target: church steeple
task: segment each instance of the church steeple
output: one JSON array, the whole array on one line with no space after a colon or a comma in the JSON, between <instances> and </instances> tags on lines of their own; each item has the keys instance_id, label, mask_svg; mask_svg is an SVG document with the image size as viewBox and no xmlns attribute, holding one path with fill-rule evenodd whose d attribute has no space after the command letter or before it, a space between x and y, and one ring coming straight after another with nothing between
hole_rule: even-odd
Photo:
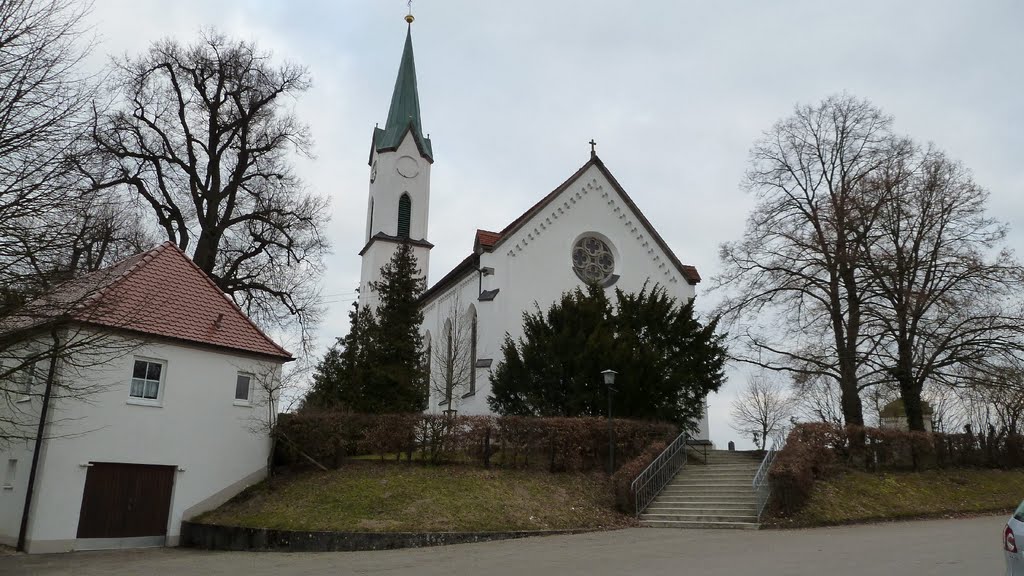
<instances>
[{"instance_id":1,"label":"church steeple","mask_svg":"<svg viewBox=\"0 0 1024 576\"><path fill-rule=\"evenodd\" d=\"M428 162L433 162L432 151L430 140L423 135L419 101L410 23L391 101L387 122L383 129L375 128L373 139L374 148L378 153L397 149L407 133L411 132L420 153Z\"/></svg>"},{"instance_id":2,"label":"church steeple","mask_svg":"<svg viewBox=\"0 0 1024 576\"><path fill-rule=\"evenodd\" d=\"M370 154L369 195L367 209L365 245L359 253L363 260L360 285L359 306L377 307L378 296L370 287L380 279L380 269L389 261L399 243L411 244L421 274L426 277L429 267L429 254L432 244L427 240L430 193L430 173L433 160L431 142L423 133L411 34L412 14L405 19L410 24L385 126L374 128Z\"/></svg>"}]
</instances>

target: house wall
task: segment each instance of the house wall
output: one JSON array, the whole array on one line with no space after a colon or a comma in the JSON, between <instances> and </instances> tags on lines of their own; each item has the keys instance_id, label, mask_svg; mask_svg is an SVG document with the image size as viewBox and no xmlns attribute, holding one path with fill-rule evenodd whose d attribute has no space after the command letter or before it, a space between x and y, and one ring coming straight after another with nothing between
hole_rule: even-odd
<instances>
[{"instance_id":1,"label":"house wall","mask_svg":"<svg viewBox=\"0 0 1024 576\"><path fill-rule=\"evenodd\" d=\"M0 496L0 544L12 547L16 545L27 488L32 455L31 445L28 441L20 440L0 450ZM11 483L5 482L10 459L16 461L15 475Z\"/></svg>"},{"instance_id":2,"label":"house wall","mask_svg":"<svg viewBox=\"0 0 1024 576\"><path fill-rule=\"evenodd\" d=\"M0 422L2 433L11 437L9 441L0 441L0 545L16 546L27 489L34 444L29 438L34 436L37 428L41 401L36 395L42 393L42 386L34 386L29 396L20 393L20 380L23 376L25 358L38 357L44 348L44 343L40 341L6 349L0 352ZM6 482L11 459L16 461L12 482ZM37 376L44 376L49 362L40 362L36 372Z\"/></svg>"},{"instance_id":3,"label":"house wall","mask_svg":"<svg viewBox=\"0 0 1024 576\"><path fill-rule=\"evenodd\" d=\"M206 349L163 343L150 343L134 349L124 349L98 366L75 368L69 363L62 364L61 379L95 389L86 401L65 398L55 401L40 468L28 536L28 552L54 552L93 547L98 543L75 538L89 462L111 462L176 466L166 544L177 545L181 521L213 508L264 476L271 443L263 426L268 412L267 396L253 379L252 403L240 405L234 399L237 372L279 376L280 364ZM142 405L128 395L135 357L165 361L164 377L158 405ZM101 548L118 543L99 542Z\"/></svg>"},{"instance_id":4,"label":"house wall","mask_svg":"<svg viewBox=\"0 0 1024 576\"><path fill-rule=\"evenodd\" d=\"M590 232L603 237L613 250L618 281L607 289L610 296L616 287L628 292L639 291L647 281L660 284L681 301L693 299L696 288L685 280L671 262L598 168L592 166L528 223L502 241L493 252L481 254L480 267L494 267L495 273L479 279L476 272L471 273L464 281L431 301L424 308L424 332L439 333L452 295L458 293L463 308L475 305L479 319L478 359L492 358L492 370L500 360L500 349L506 332L515 339L522 335L522 313L538 304L544 310L565 291L585 286L572 269L571 255L572 247L581 235ZM459 412L469 414L489 413L486 401L490 394L489 369L477 369L477 395L459 400ZM501 289L496 298L488 303L477 301L481 283L483 290ZM706 411L700 426L700 438L708 439ZM431 401L431 410L437 410L437 398Z\"/></svg>"}]
</instances>

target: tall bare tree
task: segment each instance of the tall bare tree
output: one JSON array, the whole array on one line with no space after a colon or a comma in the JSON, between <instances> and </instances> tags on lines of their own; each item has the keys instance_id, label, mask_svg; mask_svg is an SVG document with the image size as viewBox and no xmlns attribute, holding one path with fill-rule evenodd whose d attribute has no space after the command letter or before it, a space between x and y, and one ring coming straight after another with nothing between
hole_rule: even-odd
<instances>
[{"instance_id":1,"label":"tall bare tree","mask_svg":"<svg viewBox=\"0 0 1024 576\"><path fill-rule=\"evenodd\" d=\"M844 95L829 98L815 106L798 106L792 116L778 123L755 144L744 185L759 198L741 241L724 244L719 251L724 270L714 281L715 288L729 292L718 311L731 325L729 331L747 344L747 353L733 353L739 360L773 370L787 371L803 378L829 377L839 385L845 423L862 425L861 379L866 368L864 360L863 307L865 288L858 273L864 236L870 232L877 206L863 202L863 184L901 150L890 130L891 119L869 102Z\"/></svg>"},{"instance_id":2,"label":"tall bare tree","mask_svg":"<svg viewBox=\"0 0 1024 576\"><path fill-rule=\"evenodd\" d=\"M81 232L81 220L78 216L86 211L87 198L80 193L74 168L82 135L87 132L86 113L95 91L95 78L83 73L81 63L92 47L84 21L90 5L69 0L11 0L0 3L0 297L0 315L67 277L71 266L70 254Z\"/></svg>"},{"instance_id":3,"label":"tall bare tree","mask_svg":"<svg viewBox=\"0 0 1024 576\"><path fill-rule=\"evenodd\" d=\"M83 399L95 393L95 387L73 377L74 368L105 362L125 348L108 336L96 334L68 321L74 313L82 314L84 306L104 282L100 272L56 296L40 296L80 272L101 268L122 249L120 237L129 224L112 211L102 220L99 201L80 188L76 169L82 153L83 136L88 133L88 110L95 93L96 78L82 72L82 62L93 45L84 22L90 4L64 0L11 0L0 2L0 444L16 440L30 440L41 435L43 397Z\"/></svg>"},{"instance_id":4,"label":"tall bare tree","mask_svg":"<svg viewBox=\"0 0 1024 576\"><path fill-rule=\"evenodd\" d=\"M986 213L987 192L975 183L966 169L935 149L917 149L883 168L868 181L865 192L880 209L872 231L862 238L861 264L868 292L864 308L874 346L869 361L896 385L903 400L910 430L924 430L922 393L929 380L941 384L987 384L996 367L992 361L1017 354L1024 331L1024 319L1018 297L1024 285L1024 270L1005 246L1006 227ZM968 374L981 379L972 381Z\"/></svg>"},{"instance_id":5,"label":"tall bare tree","mask_svg":"<svg viewBox=\"0 0 1024 576\"><path fill-rule=\"evenodd\" d=\"M464 309L460 298L457 294L446 301L444 313L440 316L437 335L432 337L427 357L430 367L431 398L436 398L439 406L445 406L447 410L457 409L464 394L468 392L473 372L472 343L474 319L471 312Z\"/></svg>"},{"instance_id":6,"label":"tall bare tree","mask_svg":"<svg viewBox=\"0 0 1024 576\"><path fill-rule=\"evenodd\" d=\"M769 438L783 431L794 413L795 401L786 384L761 372L749 379L747 385L733 401L731 408L732 428L738 432L751 435L759 449L767 448Z\"/></svg>"},{"instance_id":7,"label":"tall bare tree","mask_svg":"<svg viewBox=\"0 0 1024 576\"><path fill-rule=\"evenodd\" d=\"M113 74L111 111L97 110L91 134L104 170L89 170L94 190L116 188L138 198L159 233L192 255L193 261L248 313L263 325L297 325L305 335L315 323L320 310L317 283L328 244L321 231L327 219L327 199L307 192L293 170L291 156L310 153L311 142L308 127L299 120L289 104L311 86L306 68L292 64L275 65L268 54L250 42L233 40L215 31L205 31L195 44L184 46L173 40L156 41L144 55L118 62Z\"/></svg>"},{"instance_id":8,"label":"tall bare tree","mask_svg":"<svg viewBox=\"0 0 1024 576\"><path fill-rule=\"evenodd\" d=\"M842 402L841 395L838 390L838 385L832 378L816 377L802 380L794 383L794 392L796 400L795 416L800 419L812 422L822 422L842 426L843 422Z\"/></svg>"}]
</instances>

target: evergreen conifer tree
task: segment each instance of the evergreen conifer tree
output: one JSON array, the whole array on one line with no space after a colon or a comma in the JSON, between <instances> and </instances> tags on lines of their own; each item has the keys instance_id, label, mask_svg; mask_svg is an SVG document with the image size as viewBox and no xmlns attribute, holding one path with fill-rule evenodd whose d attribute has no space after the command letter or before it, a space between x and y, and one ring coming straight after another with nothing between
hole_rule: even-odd
<instances>
[{"instance_id":1,"label":"evergreen conifer tree","mask_svg":"<svg viewBox=\"0 0 1024 576\"><path fill-rule=\"evenodd\" d=\"M426 288L426 279L420 274L412 247L408 242L401 242L387 265L381 268L379 281L371 283L371 289L378 293L379 303L376 310L375 336L366 356L373 373L363 394L368 400L367 412L403 412L420 411L425 408L428 396L427 374L423 359L423 338L420 332L423 318L419 305L419 298Z\"/></svg>"},{"instance_id":2,"label":"evergreen conifer tree","mask_svg":"<svg viewBox=\"0 0 1024 576\"><path fill-rule=\"evenodd\" d=\"M425 288L426 280L420 274L411 246L404 242L399 245L391 259L381 270L380 280L371 284L370 289L378 293L379 303L375 311L354 307L350 315L350 332L328 351L316 367L312 387L304 402L304 408L342 408L362 413L392 413L422 411L426 406L428 392L427 373L423 360L423 338L419 331L422 320L418 300Z\"/></svg>"},{"instance_id":3,"label":"evergreen conifer tree","mask_svg":"<svg viewBox=\"0 0 1024 576\"><path fill-rule=\"evenodd\" d=\"M503 359L492 376L492 395L488 400L491 409L501 414L545 416L604 416L607 410L607 393L600 371L610 369L618 371L613 401L614 417L671 421L692 429L702 417L706 394L718 390L724 381L725 349L722 336L715 334L716 322L703 325L694 317L693 302L680 303L659 286L629 294L617 289L615 307L599 286L591 286L586 293L579 289L565 294L545 313L539 310L524 313L524 336L517 341L507 337L502 349Z\"/></svg>"}]
</instances>

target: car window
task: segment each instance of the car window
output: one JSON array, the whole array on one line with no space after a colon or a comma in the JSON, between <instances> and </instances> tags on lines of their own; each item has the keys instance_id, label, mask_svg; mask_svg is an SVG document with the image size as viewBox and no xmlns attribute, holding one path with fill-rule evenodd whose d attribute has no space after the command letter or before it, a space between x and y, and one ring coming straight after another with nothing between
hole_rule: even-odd
<instances>
[{"instance_id":1,"label":"car window","mask_svg":"<svg viewBox=\"0 0 1024 576\"><path fill-rule=\"evenodd\" d=\"M1024 501L1022 501L1020 505L1015 512L1014 518L1019 521L1024 522Z\"/></svg>"}]
</instances>

